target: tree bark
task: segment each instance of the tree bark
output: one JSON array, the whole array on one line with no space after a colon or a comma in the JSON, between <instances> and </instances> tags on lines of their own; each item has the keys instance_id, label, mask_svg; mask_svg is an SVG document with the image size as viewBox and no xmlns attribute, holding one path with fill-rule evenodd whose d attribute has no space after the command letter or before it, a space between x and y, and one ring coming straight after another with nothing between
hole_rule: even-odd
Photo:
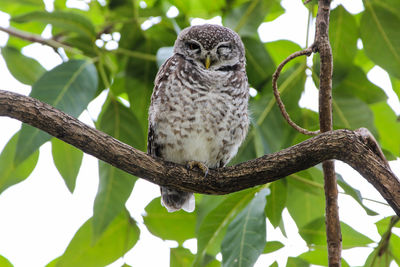
<instances>
[{"instance_id":1,"label":"tree bark","mask_svg":"<svg viewBox=\"0 0 400 267\"><path fill-rule=\"evenodd\" d=\"M379 151L379 147L367 129L362 128L356 131L340 130L326 132L296 145L275 153L271 154L233 166L210 170L205 178L201 171L189 170L184 166L152 157L143 152L129 146L100 131L81 122L77 119L51 106L36 99L7 91L0 90L0 116L7 116L29 124L50 134L66 142L91 155L131 174L156 184L198 193L211 194L227 194L274 181L297 172L311 167L326 160L337 159L347 163L356 170L379 191L396 213L400 217L400 181L391 170Z\"/></svg>"},{"instance_id":2,"label":"tree bark","mask_svg":"<svg viewBox=\"0 0 400 267\"><path fill-rule=\"evenodd\" d=\"M316 21L316 31L314 47L320 53L320 75L319 98L319 108L320 130L322 132L332 131L332 85L333 65L332 52L329 40L329 28L330 6L330 0L318 0L318 11ZM338 201L338 193L334 161L331 160L322 162L324 177L324 184L326 204L326 214L325 218L327 238L328 256L329 266L341 266L341 260L342 238L340 225Z\"/></svg>"}]
</instances>

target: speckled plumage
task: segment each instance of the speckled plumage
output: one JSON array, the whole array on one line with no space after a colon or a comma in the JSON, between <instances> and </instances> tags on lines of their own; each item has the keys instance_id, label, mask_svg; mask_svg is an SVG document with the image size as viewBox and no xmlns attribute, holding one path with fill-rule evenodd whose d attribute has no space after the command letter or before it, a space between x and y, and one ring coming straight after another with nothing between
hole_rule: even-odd
<instances>
[{"instance_id":1,"label":"speckled plumage","mask_svg":"<svg viewBox=\"0 0 400 267\"><path fill-rule=\"evenodd\" d=\"M210 168L224 167L236 153L247 132L249 121L247 108L248 104L248 86L245 65L244 48L239 36L230 29L220 26L206 25L188 27L180 33L174 47L174 54L160 68L155 80L155 85L149 110L148 154L178 163L185 164L189 161L197 161L203 163ZM182 208L191 212L194 208L194 194L169 188L161 187L162 203L170 212ZM207 69L204 62L207 55L211 61L211 65Z\"/></svg>"}]
</instances>

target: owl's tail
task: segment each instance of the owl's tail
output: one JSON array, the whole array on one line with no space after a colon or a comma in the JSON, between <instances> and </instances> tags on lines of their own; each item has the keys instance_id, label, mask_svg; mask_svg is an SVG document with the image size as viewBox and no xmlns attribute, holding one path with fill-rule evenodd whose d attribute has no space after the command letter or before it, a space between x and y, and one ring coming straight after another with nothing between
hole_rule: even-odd
<instances>
[{"instance_id":1,"label":"owl's tail","mask_svg":"<svg viewBox=\"0 0 400 267\"><path fill-rule=\"evenodd\" d=\"M186 192L166 187L160 187L161 191L161 204L167 208L168 212L171 212L177 211L181 209L182 209L188 212L190 212L194 211L195 207L195 201L194 194L189 192Z\"/></svg>"}]
</instances>

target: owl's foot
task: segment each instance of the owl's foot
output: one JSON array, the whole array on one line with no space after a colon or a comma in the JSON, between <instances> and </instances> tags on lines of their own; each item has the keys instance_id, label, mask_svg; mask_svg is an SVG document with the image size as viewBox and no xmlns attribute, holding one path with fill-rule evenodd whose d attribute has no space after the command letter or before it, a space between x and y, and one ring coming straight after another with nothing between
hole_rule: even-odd
<instances>
[{"instance_id":1,"label":"owl's foot","mask_svg":"<svg viewBox=\"0 0 400 267\"><path fill-rule=\"evenodd\" d=\"M204 177L206 177L208 173L209 169L204 163L197 161L188 161L187 163L187 167L192 170L193 170L195 166L196 167L200 169L204 174Z\"/></svg>"}]
</instances>

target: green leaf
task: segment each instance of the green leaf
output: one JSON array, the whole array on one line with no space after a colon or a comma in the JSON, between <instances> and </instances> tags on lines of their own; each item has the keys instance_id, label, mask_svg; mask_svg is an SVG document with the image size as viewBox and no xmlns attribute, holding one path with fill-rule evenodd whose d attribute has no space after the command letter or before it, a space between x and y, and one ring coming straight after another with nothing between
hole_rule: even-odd
<instances>
[{"instance_id":1,"label":"green leaf","mask_svg":"<svg viewBox=\"0 0 400 267\"><path fill-rule=\"evenodd\" d=\"M393 219L397 217L393 216L388 216L390 217L386 217L375 223L375 224L377 228L378 232L381 236L388 231ZM393 227L400 228L400 221L398 221L395 225L391 226Z\"/></svg>"},{"instance_id":2,"label":"green leaf","mask_svg":"<svg viewBox=\"0 0 400 267\"><path fill-rule=\"evenodd\" d=\"M292 183L292 179L288 179L287 207L290 214L296 223L297 227L300 228L312 221L320 217L324 214L325 210L325 201L323 191L319 189L319 194L316 190L314 193L308 193L303 190L298 188Z\"/></svg>"},{"instance_id":3,"label":"green leaf","mask_svg":"<svg viewBox=\"0 0 400 267\"><path fill-rule=\"evenodd\" d=\"M274 3L272 3L267 15L264 20L264 22L269 22L274 20L284 13L285 11L285 10L281 5L280 1L270 1ZM270 2L269 0L268 2Z\"/></svg>"},{"instance_id":4,"label":"green leaf","mask_svg":"<svg viewBox=\"0 0 400 267\"><path fill-rule=\"evenodd\" d=\"M18 7L24 6L26 7L27 6L31 8L35 8L40 9L44 8L44 4L42 0L2 0L0 3L0 10L3 12L10 14L15 14L16 10L18 10Z\"/></svg>"},{"instance_id":5,"label":"green leaf","mask_svg":"<svg viewBox=\"0 0 400 267\"><path fill-rule=\"evenodd\" d=\"M98 238L107 227L112 220L124 209L125 203L132 191L134 185L137 178L100 160L99 162L99 172L100 178L98 192L95 198L93 220L94 238ZM98 129L129 145L139 149L143 149L145 139L141 131L140 126L136 118L129 109L116 100L110 100L103 106L103 110L99 117L97 125Z\"/></svg>"},{"instance_id":6,"label":"green leaf","mask_svg":"<svg viewBox=\"0 0 400 267\"><path fill-rule=\"evenodd\" d=\"M38 10L44 10L45 6L42 0L2 0L0 3L0 10L11 15L21 14ZM7 43L19 48L28 44L30 44L30 42L23 40L19 38L10 36ZM36 24L34 25L35 31L32 31L32 28L28 29L23 29L19 28L20 30L24 30L33 33L39 33L35 30L40 29L41 32L44 28L44 25L40 26ZM11 22L10 26L15 27Z\"/></svg>"},{"instance_id":7,"label":"green leaf","mask_svg":"<svg viewBox=\"0 0 400 267\"><path fill-rule=\"evenodd\" d=\"M0 256L0 266L3 267L13 267L13 266L10 261L1 255Z\"/></svg>"},{"instance_id":8,"label":"green leaf","mask_svg":"<svg viewBox=\"0 0 400 267\"><path fill-rule=\"evenodd\" d=\"M179 11L186 15L188 17L195 17L210 18L218 12L219 13L221 9L225 7L226 3L225 1L219 0L205 0L201 1L193 0L184 0L186 1L178 0L170 0L169 2L173 5L177 7Z\"/></svg>"},{"instance_id":9,"label":"green leaf","mask_svg":"<svg viewBox=\"0 0 400 267\"><path fill-rule=\"evenodd\" d=\"M393 110L389 107L387 103L378 103L371 106L371 108L374 114L374 122L379 132L379 142L382 148L391 152L395 156L399 157L400 153L400 139L395 137L400 135L400 124L396 115Z\"/></svg>"},{"instance_id":10,"label":"green leaf","mask_svg":"<svg viewBox=\"0 0 400 267\"><path fill-rule=\"evenodd\" d=\"M287 123L282 116L280 111L273 98L271 88L265 87L270 91L261 91L258 97L251 99L250 106L252 113L253 123L256 128L251 130L245 142L240 149L236 158L242 160L248 160L252 151L248 147L256 144L249 142L255 135L255 130L260 132L262 142L264 150L264 154L274 152L291 145L297 133ZM305 77L304 73L306 66L305 62L304 64L297 64L283 73L279 88L283 102L284 102L288 112L292 115L292 119L298 122L298 118L302 115L298 106L298 102L304 87Z\"/></svg>"},{"instance_id":11,"label":"green leaf","mask_svg":"<svg viewBox=\"0 0 400 267\"><path fill-rule=\"evenodd\" d=\"M97 88L97 73L95 68L90 61L78 60L73 60L62 64L47 72L33 85L30 96L53 106L65 112L74 117L78 117L95 95ZM17 151L15 158L16 163L21 162L28 157L43 144L51 139L50 135L24 123L23 123L17 146Z\"/></svg>"},{"instance_id":12,"label":"green leaf","mask_svg":"<svg viewBox=\"0 0 400 267\"><path fill-rule=\"evenodd\" d=\"M277 251L278 250L283 247L285 246L280 242L278 241L270 241L268 242L267 242L263 251L263 254L265 254ZM268 204L268 199L267 202Z\"/></svg>"},{"instance_id":13,"label":"green leaf","mask_svg":"<svg viewBox=\"0 0 400 267\"><path fill-rule=\"evenodd\" d=\"M221 267L221 262L215 259L213 259L204 266L206 267Z\"/></svg>"},{"instance_id":14,"label":"green leaf","mask_svg":"<svg viewBox=\"0 0 400 267\"><path fill-rule=\"evenodd\" d=\"M240 6L233 9L226 15L223 22L228 27L232 29L236 32L241 36L248 36L252 37L257 35L257 30L260 25L264 20L266 16L270 10L272 6L275 8L278 6L280 7L280 1L275 0L269 1L256 0L254 1L249 1Z\"/></svg>"},{"instance_id":15,"label":"green leaf","mask_svg":"<svg viewBox=\"0 0 400 267\"><path fill-rule=\"evenodd\" d=\"M44 7L43 1L41 0L3 0L2 3L4 3L4 6L8 5L13 3L21 5L30 5ZM2 5L0 6L1 8L2 6Z\"/></svg>"},{"instance_id":16,"label":"green leaf","mask_svg":"<svg viewBox=\"0 0 400 267\"><path fill-rule=\"evenodd\" d=\"M112 222L105 232L93 243L93 227L92 219L90 219L84 223L74 236L63 255L58 260L55 266L60 267L68 267L72 266L77 267L100 267L108 265L124 255L128 251L133 247L138 240L140 231L136 224L125 209Z\"/></svg>"},{"instance_id":17,"label":"green leaf","mask_svg":"<svg viewBox=\"0 0 400 267\"><path fill-rule=\"evenodd\" d=\"M263 154L272 153L279 150L282 146L284 137L287 133L287 128L285 128L284 121L277 106L275 104L272 95L262 96L256 100L251 100L250 104L253 115L255 125L253 127L256 129L252 129L249 134L248 139L252 137L252 131L253 131L261 138L260 143L264 144L263 145ZM247 150L246 141L245 142L240 149L237 156L241 156L241 152ZM274 131L269 130L274 128ZM257 156L256 153L253 158ZM242 160L248 160L249 158Z\"/></svg>"},{"instance_id":18,"label":"green leaf","mask_svg":"<svg viewBox=\"0 0 400 267\"><path fill-rule=\"evenodd\" d=\"M307 267L311 265L306 261L299 258L297 258L289 257L286 264L286 267Z\"/></svg>"},{"instance_id":19,"label":"green leaf","mask_svg":"<svg viewBox=\"0 0 400 267\"><path fill-rule=\"evenodd\" d=\"M350 129L356 129L362 127L366 127L372 132L374 136L377 136L377 131L375 127L374 120L374 116L369 106L364 102L358 98L337 94L334 93L332 102L333 104L333 120L334 128L337 129L343 128Z\"/></svg>"},{"instance_id":20,"label":"green leaf","mask_svg":"<svg viewBox=\"0 0 400 267\"><path fill-rule=\"evenodd\" d=\"M392 13L392 11L385 6L379 5L371 1L367 0L364 2L365 6L365 10L361 20L360 27L361 37L364 45L364 49L368 57L377 64L399 79L400 77L400 32L398 29L398 25L400 25L400 18L397 13Z\"/></svg>"},{"instance_id":21,"label":"green leaf","mask_svg":"<svg viewBox=\"0 0 400 267\"><path fill-rule=\"evenodd\" d=\"M388 267L393 259L393 258L387 250L383 253L380 255L379 256L379 251L378 249L374 249L370 255L368 257L364 265L362 266L367 267Z\"/></svg>"},{"instance_id":22,"label":"green leaf","mask_svg":"<svg viewBox=\"0 0 400 267\"><path fill-rule=\"evenodd\" d=\"M144 223L149 231L154 235L159 237L164 240L175 240L181 245L185 240L196 237L195 236L196 216L195 213L188 213L181 210L173 213L168 213L166 209L161 206L160 198L155 198L146 206L145 211L146 213L143 217ZM172 256L172 250L171 253Z\"/></svg>"},{"instance_id":23,"label":"green leaf","mask_svg":"<svg viewBox=\"0 0 400 267\"><path fill-rule=\"evenodd\" d=\"M179 247L175 248L171 248L170 251L170 266L177 267L184 267L191 266L195 256L189 250L182 247Z\"/></svg>"},{"instance_id":24,"label":"green leaf","mask_svg":"<svg viewBox=\"0 0 400 267\"><path fill-rule=\"evenodd\" d=\"M375 65L375 63L373 62L366 56L365 51L364 49L358 49L357 52L356 56L354 59L354 64L361 68L365 73L368 73Z\"/></svg>"},{"instance_id":25,"label":"green leaf","mask_svg":"<svg viewBox=\"0 0 400 267\"><path fill-rule=\"evenodd\" d=\"M146 145L146 138L140 128L140 124L137 118L130 109L126 107L118 101L112 98L103 105L103 109L99 117L97 124L97 128L106 133L123 142L143 151Z\"/></svg>"},{"instance_id":26,"label":"green leaf","mask_svg":"<svg viewBox=\"0 0 400 267\"><path fill-rule=\"evenodd\" d=\"M271 183L270 188L271 192L267 197L267 204L265 207L265 213L271 223L275 228L278 227L282 217L281 216L283 210L286 206L287 192L287 181L282 179Z\"/></svg>"},{"instance_id":27,"label":"green leaf","mask_svg":"<svg viewBox=\"0 0 400 267\"><path fill-rule=\"evenodd\" d=\"M299 189L306 193L318 195L320 195L323 189L323 184L324 184L322 171L315 167L302 171L298 172L289 176L290 181L290 185L296 186Z\"/></svg>"},{"instance_id":28,"label":"green leaf","mask_svg":"<svg viewBox=\"0 0 400 267\"><path fill-rule=\"evenodd\" d=\"M306 58L304 57L300 59L302 63L296 63L293 67L289 68L282 73L279 81L278 82L278 88L281 94L281 98L285 105L288 112L291 112L292 119L302 119L298 118L300 114L300 109L298 104L304 89L306 78L305 72L307 67L306 64ZM272 91L270 86L268 83L267 87L270 91L268 93ZM288 129L292 130L292 128L288 125ZM287 123L284 119L284 123L287 124Z\"/></svg>"},{"instance_id":29,"label":"green leaf","mask_svg":"<svg viewBox=\"0 0 400 267\"><path fill-rule=\"evenodd\" d=\"M302 49L299 45L293 42L286 40L279 40L277 41L265 43L265 46L269 54L272 58L276 66L278 65L284 60L291 54ZM292 60L285 65L285 69L288 69L297 63L301 63L304 62L304 58L299 57Z\"/></svg>"},{"instance_id":30,"label":"green leaf","mask_svg":"<svg viewBox=\"0 0 400 267\"><path fill-rule=\"evenodd\" d=\"M275 70L275 66L271 57L265 48L263 43L257 38L252 38L246 37L242 38L246 51L246 56L247 64L246 66L249 82L253 87L257 89L261 89L266 82L270 79L272 75Z\"/></svg>"},{"instance_id":31,"label":"green leaf","mask_svg":"<svg viewBox=\"0 0 400 267\"><path fill-rule=\"evenodd\" d=\"M45 266L46 267L56 267L58 262L61 257L62 256L58 257L54 259Z\"/></svg>"},{"instance_id":32,"label":"green leaf","mask_svg":"<svg viewBox=\"0 0 400 267\"><path fill-rule=\"evenodd\" d=\"M140 79L133 78L130 76L126 76L128 77L124 77L125 89L128 95L130 104L130 109L140 121L142 132L145 137L147 135L147 131L148 121L147 119L151 96L153 89L153 83L147 83Z\"/></svg>"},{"instance_id":33,"label":"green leaf","mask_svg":"<svg viewBox=\"0 0 400 267\"><path fill-rule=\"evenodd\" d=\"M322 216L310 222L304 226L299 228L299 233L306 242L310 245L315 245L326 246L326 239L325 220ZM341 223L342 240L343 239L342 245L344 249L356 247L366 246L374 241L358 232L346 224L342 222Z\"/></svg>"},{"instance_id":34,"label":"green leaf","mask_svg":"<svg viewBox=\"0 0 400 267\"><path fill-rule=\"evenodd\" d=\"M13 76L19 81L24 84L31 85L37 81L42 74L47 71L35 60L29 57L24 56L19 50L15 48L10 46L5 47L1 48L1 52L6 63L8 69Z\"/></svg>"},{"instance_id":35,"label":"green leaf","mask_svg":"<svg viewBox=\"0 0 400 267\"><path fill-rule=\"evenodd\" d=\"M396 235L392 234L390 238L390 251L395 260L397 264L400 264L400 237Z\"/></svg>"},{"instance_id":36,"label":"green leaf","mask_svg":"<svg viewBox=\"0 0 400 267\"><path fill-rule=\"evenodd\" d=\"M396 0L367 0L373 3L383 7L389 10L393 13L399 16L400 17L399 13L400 9L400 2Z\"/></svg>"},{"instance_id":37,"label":"green leaf","mask_svg":"<svg viewBox=\"0 0 400 267\"><path fill-rule=\"evenodd\" d=\"M367 244L369 244L373 243L373 240L372 240L368 237L358 232L354 229L348 225L342 222L341 223L341 227L343 238L343 248L348 249L346 248L360 247L367 246Z\"/></svg>"},{"instance_id":38,"label":"green leaf","mask_svg":"<svg viewBox=\"0 0 400 267\"><path fill-rule=\"evenodd\" d=\"M400 79L397 79L393 77L390 77L392 87L393 91L397 94L398 99L400 99Z\"/></svg>"},{"instance_id":39,"label":"green leaf","mask_svg":"<svg viewBox=\"0 0 400 267\"><path fill-rule=\"evenodd\" d=\"M198 234L199 229L205 217L213 210L217 207L224 201L226 200L227 196L228 195L205 195L197 194L195 195L196 199L196 209L197 213L196 224L196 233Z\"/></svg>"},{"instance_id":40,"label":"green leaf","mask_svg":"<svg viewBox=\"0 0 400 267\"><path fill-rule=\"evenodd\" d=\"M99 161L99 188L94 202L93 215L93 230L94 232L93 237L96 241L107 228L116 216L125 208L125 204L131 193L134 185L137 179L136 177L129 174L106 163Z\"/></svg>"},{"instance_id":41,"label":"green leaf","mask_svg":"<svg viewBox=\"0 0 400 267\"><path fill-rule=\"evenodd\" d=\"M52 138L52 151L53 159L54 163L60 174L64 180L70 192L73 193L75 186L76 181L82 161L83 155L82 151L56 138Z\"/></svg>"},{"instance_id":42,"label":"green leaf","mask_svg":"<svg viewBox=\"0 0 400 267\"><path fill-rule=\"evenodd\" d=\"M264 141L259 127L255 126L253 129L254 135L253 144L254 142L254 150L256 154L256 158L261 157L266 154L265 151L268 150L267 143L266 145Z\"/></svg>"},{"instance_id":43,"label":"green leaf","mask_svg":"<svg viewBox=\"0 0 400 267\"><path fill-rule=\"evenodd\" d=\"M124 61L125 75L133 78L141 80L141 82L147 85L153 84L155 75L156 76L158 69L156 62L156 57L154 56L154 60L149 60L148 55L156 55L157 52L160 47L168 46L172 46L176 38L176 33L163 25L158 25L158 24L143 32L137 23L125 23L120 32L121 34L121 39L119 42L119 49L123 51L127 50L132 51L139 55L143 53L147 56L143 58L137 57L131 57L127 58L126 63ZM126 85L126 91L129 95L129 90L133 89Z\"/></svg>"},{"instance_id":44,"label":"green leaf","mask_svg":"<svg viewBox=\"0 0 400 267\"><path fill-rule=\"evenodd\" d=\"M328 266L328 253L327 249L316 249L304 253L298 256L301 259L305 260L310 263L314 265L327 266ZM342 258L341 263L341 264L343 267L347 267L349 266L346 261Z\"/></svg>"},{"instance_id":45,"label":"green leaf","mask_svg":"<svg viewBox=\"0 0 400 267\"><path fill-rule=\"evenodd\" d=\"M14 17L10 20L17 23L24 23L28 22L37 21L55 26L65 30L74 32L80 35L85 36L93 40L96 38L96 32L94 26L91 21L84 16L76 12L66 11L61 11L57 10L53 12L40 11L36 11Z\"/></svg>"},{"instance_id":46,"label":"green leaf","mask_svg":"<svg viewBox=\"0 0 400 267\"><path fill-rule=\"evenodd\" d=\"M370 209L362 203L363 199L360 191L352 187L343 179L341 175L337 174L336 173L337 178L337 182L347 195L351 196L355 200L363 207L367 214L371 216L377 215L379 214Z\"/></svg>"},{"instance_id":47,"label":"green leaf","mask_svg":"<svg viewBox=\"0 0 400 267\"><path fill-rule=\"evenodd\" d=\"M216 255L219 250L219 245L228 224L253 197L255 193L260 189L257 188L253 188L229 195L217 206L206 214L199 227L197 233L197 239L198 247L197 254L195 259L194 266L202 266L203 260L207 252L208 253Z\"/></svg>"},{"instance_id":48,"label":"green leaf","mask_svg":"<svg viewBox=\"0 0 400 267\"><path fill-rule=\"evenodd\" d=\"M352 65L352 63L357 51L357 47L358 31L357 24L353 16L341 5L339 5L331 12L329 30L329 37L331 41L332 52L333 60L333 64L335 68L334 76L336 81L346 76L348 70Z\"/></svg>"},{"instance_id":49,"label":"green leaf","mask_svg":"<svg viewBox=\"0 0 400 267\"><path fill-rule=\"evenodd\" d=\"M221 245L221 251L223 259L222 262L222 266L253 266L256 261L261 254L266 244L266 220L264 210L266 202L266 195L269 194L269 189L266 188L257 193L253 199L243 211L241 211L229 225L226 233Z\"/></svg>"},{"instance_id":50,"label":"green leaf","mask_svg":"<svg viewBox=\"0 0 400 267\"><path fill-rule=\"evenodd\" d=\"M22 181L26 179L31 173L35 167L39 156L39 151L37 151L29 156L29 157L22 162L18 164L13 160L15 156L19 132L12 137L4 148L0 155L0 193L9 187Z\"/></svg>"},{"instance_id":51,"label":"green leaf","mask_svg":"<svg viewBox=\"0 0 400 267\"><path fill-rule=\"evenodd\" d=\"M384 91L379 87L375 85L368 80L366 75L361 68L355 66L348 69L348 74L333 90L335 96L337 95L349 97L356 97L368 104L371 104L379 102L386 101L387 97Z\"/></svg>"}]
</instances>

